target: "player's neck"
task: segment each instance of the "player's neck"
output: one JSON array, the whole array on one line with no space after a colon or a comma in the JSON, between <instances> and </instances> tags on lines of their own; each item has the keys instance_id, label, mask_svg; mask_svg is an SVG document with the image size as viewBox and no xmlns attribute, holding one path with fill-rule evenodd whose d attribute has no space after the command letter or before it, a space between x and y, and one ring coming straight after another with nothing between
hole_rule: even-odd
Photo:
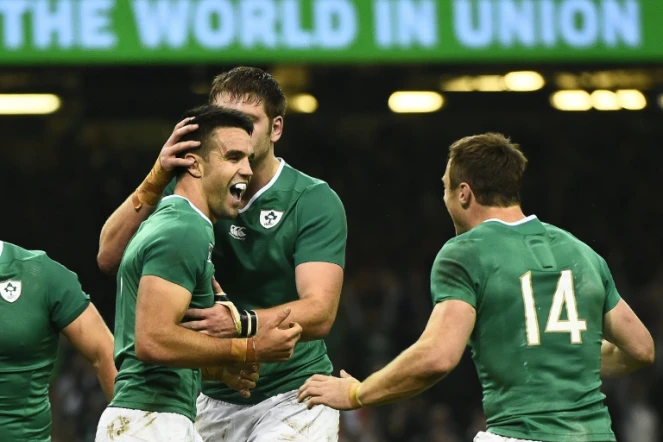
<instances>
[{"instance_id":1,"label":"player's neck","mask_svg":"<svg viewBox=\"0 0 663 442\"><path fill-rule=\"evenodd\" d=\"M520 205L515 205L513 206L505 207L483 206L479 207L472 221L472 228L490 219L496 219L508 223L514 223L520 221L525 218L525 216Z\"/></svg>"},{"instance_id":2,"label":"player's neck","mask_svg":"<svg viewBox=\"0 0 663 442\"><path fill-rule=\"evenodd\" d=\"M174 190L174 194L185 198L214 224L217 220L215 216L211 212L208 203L201 185L197 182L192 182L186 178L179 179Z\"/></svg>"},{"instance_id":3,"label":"player's neck","mask_svg":"<svg viewBox=\"0 0 663 442\"><path fill-rule=\"evenodd\" d=\"M242 202L244 206L255 194L269 183L277 173L281 163L273 154L272 154L265 157L265 159L259 163L252 164L253 175L248 187L243 196Z\"/></svg>"}]
</instances>

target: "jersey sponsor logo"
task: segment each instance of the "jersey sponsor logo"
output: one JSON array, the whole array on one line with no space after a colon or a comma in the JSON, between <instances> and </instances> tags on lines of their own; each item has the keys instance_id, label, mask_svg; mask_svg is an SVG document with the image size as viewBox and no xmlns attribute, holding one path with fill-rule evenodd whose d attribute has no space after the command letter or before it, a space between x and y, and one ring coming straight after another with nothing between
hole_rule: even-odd
<instances>
[{"instance_id":1,"label":"jersey sponsor logo","mask_svg":"<svg viewBox=\"0 0 663 442\"><path fill-rule=\"evenodd\" d=\"M14 280L8 280L0 283L0 295L7 301L11 303L15 302L21 294L22 282Z\"/></svg>"},{"instance_id":2,"label":"jersey sponsor logo","mask_svg":"<svg viewBox=\"0 0 663 442\"><path fill-rule=\"evenodd\" d=\"M212 262L212 254L214 245L210 243L209 246L207 262Z\"/></svg>"},{"instance_id":3,"label":"jersey sponsor logo","mask_svg":"<svg viewBox=\"0 0 663 442\"><path fill-rule=\"evenodd\" d=\"M279 211L273 210L262 210L260 214L260 223L264 228L269 229L273 227L278 224L282 217L283 213Z\"/></svg>"},{"instance_id":4,"label":"jersey sponsor logo","mask_svg":"<svg viewBox=\"0 0 663 442\"><path fill-rule=\"evenodd\" d=\"M231 225L230 228L229 234L234 238L240 240L244 240L246 236L245 227L235 226L237 225Z\"/></svg>"}]
</instances>

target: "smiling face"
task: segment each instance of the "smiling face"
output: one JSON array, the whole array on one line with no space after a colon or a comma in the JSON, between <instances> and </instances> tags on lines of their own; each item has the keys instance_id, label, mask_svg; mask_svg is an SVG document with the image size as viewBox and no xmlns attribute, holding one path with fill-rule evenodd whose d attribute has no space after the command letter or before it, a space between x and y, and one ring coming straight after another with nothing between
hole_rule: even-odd
<instances>
[{"instance_id":1,"label":"smiling face","mask_svg":"<svg viewBox=\"0 0 663 442\"><path fill-rule=\"evenodd\" d=\"M207 200L209 209L214 220L221 218L236 218L240 207L241 198L249 183L253 173L250 164L254 154L251 139L247 132L239 128L217 128L211 135L208 142L213 143L215 148L210 151L209 158L203 162L204 172L202 179L202 184Z\"/></svg>"}]
</instances>

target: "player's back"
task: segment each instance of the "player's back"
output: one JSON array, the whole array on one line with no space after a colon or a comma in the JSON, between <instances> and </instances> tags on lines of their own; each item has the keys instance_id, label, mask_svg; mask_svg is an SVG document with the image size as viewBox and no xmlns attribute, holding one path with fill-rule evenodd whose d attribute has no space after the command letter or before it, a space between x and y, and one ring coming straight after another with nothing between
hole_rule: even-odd
<instances>
[{"instance_id":1,"label":"player's back","mask_svg":"<svg viewBox=\"0 0 663 442\"><path fill-rule=\"evenodd\" d=\"M530 217L512 226L495 220L486 222L456 239L477 251L479 269L476 273L477 320L470 344L484 394L483 402L489 429L496 434L524 439L566 442L614 440L607 408L603 405L604 396L600 390L600 353L604 313L615 306L619 299L606 264L592 249L565 231L541 222L536 217Z\"/></svg>"}]
</instances>

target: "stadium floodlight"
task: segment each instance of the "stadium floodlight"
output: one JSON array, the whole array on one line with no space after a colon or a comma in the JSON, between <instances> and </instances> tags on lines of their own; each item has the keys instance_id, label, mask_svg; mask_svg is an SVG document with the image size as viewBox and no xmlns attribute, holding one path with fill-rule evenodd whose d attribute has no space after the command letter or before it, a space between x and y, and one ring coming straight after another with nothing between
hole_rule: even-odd
<instances>
[{"instance_id":1,"label":"stadium floodlight","mask_svg":"<svg viewBox=\"0 0 663 442\"><path fill-rule=\"evenodd\" d=\"M504 76L500 75L482 75L472 76L466 75L464 76L456 77L442 81L440 84L441 91L456 92L499 92L507 90Z\"/></svg>"},{"instance_id":2,"label":"stadium floodlight","mask_svg":"<svg viewBox=\"0 0 663 442\"><path fill-rule=\"evenodd\" d=\"M474 84L475 90L482 92L499 92L504 91L507 89L504 76L500 75L479 75L474 78Z\"/></svg>"},{"instance_id":3,"label":"stadium floodlight","mask_svg":"<svg viewBox=\"0 0 663 442\"><path fill-rule=\"evenodd\" d=\"M638 90L632 89L626 90L617 90L616 93L618 101L621 107L628 110L642 110L647 106L647 102L646 98L642 92Z\"/></svg>"},{"instance_id":4,"label":"stadium floodlight","mask_svg":"<svg viewBox=\"0 0 663 442\"><path fill-rule=\"evenodd\" d=\"M552 94L550 98L550 102L553 107L559 110L566 111L586 111L592 109L592 102L589 92L582 90L564 90L562 91L558 91Z\"/></svg>"},{"instance_id":5,"label":"stadium floodlight","mask_svg":"<svg viewBox=\"0 0 663 442\"><path fill-rule=\"evenodd\" d=\"M51 94L0 94L0 115L42 115L54 113L61 107L61 100L57 95Z\"/></svg>"},{"instance_id":6,"label":"stadium floodlight","mask_svg":"<svg viewBox=\"0 0 663 442\"><path fill-rule=\"evenodd\" d=\"M607 90L596 90L591 94L591 98L592 106L596 109L602 111L609 111L620 110L621 106L617 97L617 93Z\"/></svg>"},{"instance_id":7,"label":"stadium floodlight","mask_svg":"<svg viewBox=\"0 0 663 442\"><path fill-rule=\"evenodd\" d=\"M396 91L389 97L388 104L392 112L397 113L425 113L434 112L442 108L444 104L444 97L439 93L432 91Z\"/></svg>"},{"instance_id":8,"label":"stadium floodlight","mask_svg":"<svg viewBox=\"0 0 663 442\"><path fill-rule=\"evenodd\" d=\"M318 101L313 95L305 93L301 93L293 96L288 99L288 105L291 110L295 112L308 114L313 113L318 109Z\"/></svg>"},{"instance_id":9,"label":"stadium floodlight","mask_svg":"<svg viewBox=\"0 0 663 442\"><path fill-rule=\"evenodd\" d=\"M545 79L540 73L533 71L517 71L508 73L504 77L504 83L508 91L525 92L534 91L542 89L545 84Z\"/></svg>"},{"instance_id":10,"label":"stadium floodlight","mask_svg":"<svg viewBox=\"0 0 663 442\"><path fill-rule=\"evenodd\" d=\"M453 78L443 81L440 85L441 90L445 91L454 92L470 92L474 90L474 77L465 75L467 76L462 76Z\"/></svg>"}]
</instances>

